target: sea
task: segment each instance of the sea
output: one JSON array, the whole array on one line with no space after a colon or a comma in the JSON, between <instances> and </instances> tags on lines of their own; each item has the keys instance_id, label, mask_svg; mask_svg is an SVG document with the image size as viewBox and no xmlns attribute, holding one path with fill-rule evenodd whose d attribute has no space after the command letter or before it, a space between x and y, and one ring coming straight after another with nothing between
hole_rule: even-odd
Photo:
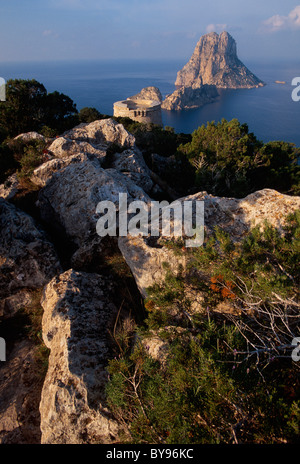
<instances>
[{"instance_id":1,"label":"sea","mask_svg":"<svg viewBox=\"0 0 300 464\"><path fill-rule=\"evenodd\" d=\"M187 59L172 60L118 60L39 62L12 62L0 63L0 76L6 80L19 78L26 79L35 79L44 84L48 92L52 92L56 90L69 96L76 104L78 110L84 107L94 107L103 114L113 115L113 102L125 99L137 93L143 88L149 86L157 86L164 97L174 91L177 72L183 67ZM295 88L292 84L292 80L300 75L300 61L291 62L285 61L271 62L266 59L262 62L243 62L258 77L266 83L264 87L252 89L232 90L222 90L217 100L200 108L181 111L162 111L163 125L174 127L175 133L191 133L200 126L210 121L230 120L236 118L242 123L247 123L249 131L254 133L258 139L264 142L279 140L293 143L300 148L300 102L293 101L292 92Z\"/></svg>"}]
</instances>

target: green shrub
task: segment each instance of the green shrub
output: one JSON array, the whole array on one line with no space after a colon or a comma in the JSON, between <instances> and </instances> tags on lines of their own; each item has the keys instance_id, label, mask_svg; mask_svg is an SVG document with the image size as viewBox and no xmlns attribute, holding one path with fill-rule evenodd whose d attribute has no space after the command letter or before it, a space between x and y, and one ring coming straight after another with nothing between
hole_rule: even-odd
<instances>
[{"instance_id":1,"label":"green shrub","mask_svg":"<svg viewBox=\"0 0 300 464\"><path fill-rule=\"evenodd\" d=\"M6 85L6 102L0 102L0 133L4 132L7 137L14 137L22 133L32 131L41 131L44 125L56 131L62 132L73 127L78 123L78 119L76 106L69 97L56 91L48 94L45 86L34 79L29 80L19 79L9 79Z\"/></svg>"},{"instance_id":2,"label":"green shrub","mask_svg":"<svg viewBox=\"0 0 300 464\"><path fill-rule=\"evenodd\" d=\"M2 183L17 169L18 165L17 161L15 159L12 151L7 144L4 143L0 145L0 183Z\"/></svg>"},{"instance_id":3,"label":"green shrub","mask_svg":"<svg viewBox=\"0 0 300 464\"><path fill-rule=\"evenodd\" d=\"M252 192L265 188L272 188L284 193L295 194L299 193L300 180L299 176L300 168L297 162L299 151L293 143L279 142L271 142L264 144L256 138L254 134L249 132L247 124L240 124L236 118L231 121L223 120L217 123L213 122L203 125L193 132L191 142L181 145L179 149L188 159L195 170L195 191L204 190L215 195L222 196L232 196L241 198Z\"/></svg>"},{"instance_id":4,"label":"green shrub","mask_svg":"<svg viewBox=\"0 0 300 464\"><path fill-rule=\"evenodd\" d=\"M300 212L288 216L287 224L281 233L267 223L262 230L254 228L241 243L233 243L221 229L217 229L201 248L185 251L187 270L180 269L174 274L168 271L165 281L148 289L148 297L145 303L147 315L144 325L137 329L136 342L133 348L109 363L110 380L107 389L108 403L114 414L127 424L131 443L203 444L214 443L295 443L299 441L300 382L298 365L291 360L291 334L299 335L299 286ZM192 287L202 296L203 311L192 313L187 288ZM150 354L151 336L159 337L165 346L164 357L153 358ZM227 302L236 312L222 313L215 311L221 302Z\"/></svg>"},{"instance_id":5,"label":"green shrub","mask_svg":"<svg viewBox=\"0 0 300 464\"><path fill-rule=\"evenodd\" d=\"M90 123L96 120L99 120L104 118L104 116L95 108L87 107L85 107L81 109L78 114L79 122L82 123Z\"/></svg>"}]
</instances>

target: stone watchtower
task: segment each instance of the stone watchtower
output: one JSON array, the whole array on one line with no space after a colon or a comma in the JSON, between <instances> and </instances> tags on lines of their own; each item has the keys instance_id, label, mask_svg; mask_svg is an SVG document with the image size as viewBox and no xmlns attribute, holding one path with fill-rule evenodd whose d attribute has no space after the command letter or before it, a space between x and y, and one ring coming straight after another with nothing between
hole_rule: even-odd
<instances>
[{"instance_id":1,"label":"stone watchtower","mask_svg":"<svg viewBox=\"0 0 300 464\"><path fill-rule=\"evenodd\" d=\"M139 93L122 101L114 102L114 116L119 117L127 117L138 122L145 123L151 123L162 126L162 120L161 107L162 97L158 88L154 87L146 87Z\"/></svg>"}]
</instances>

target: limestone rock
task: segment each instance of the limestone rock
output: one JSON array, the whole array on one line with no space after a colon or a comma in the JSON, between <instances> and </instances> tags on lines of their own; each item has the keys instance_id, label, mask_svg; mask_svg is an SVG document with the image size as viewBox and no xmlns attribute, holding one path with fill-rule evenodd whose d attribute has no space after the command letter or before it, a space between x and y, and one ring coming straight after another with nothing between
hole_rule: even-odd
<instances>
[{"instance_id":1,"label":"limestone rock","mask_svg":"<svg viewBox=\"0 0 300 464\"><path fill-rule=\"evenodd\" d=\"M13 326L12 319L19 310L29 306L42 287L52 279L55 274L62 271L54 248L43 231L38 226L32 218L7 201L0 198L0 319ZM7 343L7 353L6 362L0 364L0 443L7 444L29 444L40 443L40 418L38 409L40 398L42 377L39 376L40 366L36 364L37 348L32 340L23 339L16 322L16 333L11 334L9 330L1 333Z\"/></svg>"},{"instance_id":2,"label":"limestone rock","mask_svg":"<svg viewBox=\"0 0 300 464\"><path fill-rule=\"evenodd\" d=\"M82 123L70 130L64 133L63 138L68 139L87 142L95 147L113 143L125 148L131 148L135 146L135 137L127 131L122 124L119 124L111 118L108 119L98 120L91 123Z\"/></svg>"},{"instance_id":3,"label":"limestone rock","mask_svg":"<svg viewBox=\"0 0 300 464\"><path fill-rule=\"evenodd\" d=\"M42 386L42 378L38 376L37 372L36 355L37 349L32 341L28 340L19 340L14 346L12 350L9 354L5 363L0 363L0 444L39 444L41 439L39 405Z\"/></svg>"},{"instance_id":4,"label":"limestone rock","mask_svg":"<svg viewBox=\"0 0 300 464\"><path fill-rule=\"evenodd\" d=\"M30 178L33 183L43 188L50 180L54 174L59 171L61 172L63 169L72 164L81 163L85 161L94 160L97 162L101 162L101 157L100 160L97 156L84 153L80 153L60 158L55 158L49 161L44 163L36 168Z\"/></svg>"},{"instance_id":5,"label":"limestone rock","mask_svg":"<svg viewBox=\"0 0 300 464\"><path fill-rule=\"evenodd\" d=\"M204 192L179 199L180 203L186 200L204 201L204 229L207 236L214 231L215 226L219 226L230 234L232 240L239 241L247 234L252 227L263 224L265 220L280 230L284 223L285 218L288 214L300 209L300 198L281 194L271 189L265 189L254 193L242 199L215 197ZM147 298L147 288L164 280L166 273L163 263L168 263L170 269L176 274L179 264L185 268L185 255L178 257L170 248L160 245L160 238L151 240L147 237L119 237L118 244L120 249L135 278L138 288L143 296Z\"/></svg>"},{"instance_id":6,"label":"limestone rock","mask_svg":"<svg viewBox=\"0 0 300 464\"><path fill-rule=\"evenodd\" d=\"M153 186L153 182L151 179L151 175L150 171L145 162L142 154L139 150L135 149L134 152L131 148L120 153L115 153L113 156L113 161L111 167L119 171L124 175L131 179L134 183L140 187L146 192L150 192Z\"/></svg>"},{"instance_id":7,"label":"limestone rock","mask_svg":"<svg viewBox=\"0 0 300 464\"><path fill-rule=\"evenodd\" d=\"M219 88L250 88L264 85L264 83L253 74L237 57L237 47L235 41L230 34L224 31L219 35L214 32L205 35L201 37L197 44L190 60L178 73L175 85L180 86L198 88L205 84L214 85Z\"/></svg>"},{"instance_id":8,"label":"limestone rock","mask_svg":"<svg viewBox=\"0 0 300 464\"><path fill-rule=\"evenodd\" d=\"M144 88L137 94L129 98L134 101L143 100L151 100L155 101L162 102L163 99L160 91L157 87L151 86Z\"/></svg>"},{"instance_id":9,"label":"limestone rock","mask_svg":"<svg viewBox=\"0 0 300 464\"><path fill-rule=\"evenodd\" d=\"M147 297L147 288L157 283L160 283L164 281L167 271L164 265L166 262L170 269L176 273L179 265L185 266L185 259L175 255L174 252L166 247L160 247L149 245L147 238L141 237L135 237L127 236L127 237L118 237L118 246L134 277L139 290L144 297Z\"/></svg>"},{"instance_id":10,"label":"limestone rock","mask_svg":"<svg viewBox=\"0 0 300 464\"><path fill-rule=\"evenodd\" d=\"M160 363L163 367L167 365L168 361L168 357L170 350L171 342L179 338L187 340L192 336L186 332L182 327L176 326L166 326L162 329L158 329L157 331L151 330L149 332L142 340L141 342L143 346L151 357ZM165 335L166 331L168 334L168 340L166 340ZM164 332L164 335L161 333Z\"/></svg>"},{"instance_id":11,"label":"limestone rock","mask_svg":"<svg viewBox=\"0 0 300 464\"><path fill-rule=\"evenodd\" d=\"M13 198L19 190L19 181L16 173L8 177L4 183L0 185L0 197L9 200Z\"/></svg>"},{"instance_id":12,"label":"limestone rock","mask_svg":"<svg viewBox=\"0 0 300 464\"><path fill-rule=\"evenodd\" d=\"M153 331L150 335L142 339L142 344L152 358L160 362L162 365L165 364L167 358L169 345L166 341L159 337L159 334L154 333Z\"/></svg>"},{"instance_id":13,"label":"limestone rock","mask_svg":"<svg viewBox=\"0 0 300 464\"><path fill-rule=\"evenodd\" d=\"M40 405L42 440L42 444L68 444L113 443L117 439L120 427L111 417L105 403L105 387L108 376L106 368L111 352L111 338L109 332L113 327L117 311L116 307L111 303L110 295L113 290L108 280L96 274L81 273L70 270L51 280L45 289L42 305L44 309L43 324L43 336L45 344L50 348L49 366L43 388Z\"/></svg>"},{"instance_id":14,"label":"limestone rock","mask_svg":"<svg viewBox=\"0 0 300 464\"><path fill-rule=\"evenodd\" d=\"M271 189L264 189L249 195L243 199L216 197L205 192L202 192L186 197L180 200L193 200L204 201L205 209L204 226L207 234L213 232L214 227L218 226L228 232L233 240L239 241L250 229L267 221L272 225L280 230L283 225L287 215L294 212L300 208L300 197L285 195Z\"/></svg>"},{"instance_id":15,"label":"limestone rock","mask_svg":"<svg viewBox=\"0 0 300 464\"><path fill-rule=\"evenodd\" d=\"M14 291L11 295L9 292L7 294L3 293L0 302L0 316L4 319L14 317L18 312L18 311L27 307L32 303L32 297L31 292L24 288Z\"/></svg>"},{"instance_id":16,"label":"limestone rock","mask_svg":"<svg viewBox=\"0 0 300 464\"><path fill-rule=\"evenodd\" d=\"M80 163L74 163L69 165L64 169L53 174L46 186L39 193L38 206L40 209L42 219L51 224L55 223L62 227L68 236L76 245L80 246L96 237L97 237L96 224L100 216L96 214L96 209L99 202L106 200L118 203L120 193L127 193L129 202L136 198L143 201L148 201L148 197L141 188L135 185L130 179L114 169L105 169L101 168L97 160L87 160Z\"/></svg>"},{"instance_id":17,"label":"limestone rock","mask_svg":"<svg viewBox=\"0 0 300 464\"><path fill-rule=\"evenodd\" d=\"M23 142L28 142L33 140L37 140L42 142L46 142L48 139L44 136L34 131L30 131L32 132L22 133L15 137L15 140L20 140Z\"/></svg>"},{"instance_id":18,"label":"limestone rock","mask_svg":"<svg viewBox=\"0 0 300 464\"><path fill-rule=\"evenodd\" d=\"M103 159L106 155L107 144L98 144L95 146L88 142L87 141L73 140L66 137L58 137L51 144L48 149L56 158L65 158L73 155L80 154L95 155L99 160Z\"/></svg>"},{"instance_id":19,"label":"limestone rock","mask_svg":"<svg viewBox=\"0 0 300 464\"><path fill-rule=\"evenodd\" d=\"M16 310L26 302L28 297L27 290L40 288L48 282L57 272L61 272L59 261L53 246L47 238L45 233L39 228L31 217L3 199L0 199L0 227L1 231L0 240L0 315L7 317L12 316Z\"/></svg>"},{"instance_id":20,"label":"limestone rock","mask_svg":"<svg viewBox=\"0 0 300 464\"><path fill-rule=\"evenodd\" d=\"M182 87L176 90L171 94L166 97L162 104L162 109L169 110L180 110L196 108L200 107L206 104L214 101L219 94L215 86L211 85L203 85L199 88L187 87Z\"/></svg>"}]
</instances>

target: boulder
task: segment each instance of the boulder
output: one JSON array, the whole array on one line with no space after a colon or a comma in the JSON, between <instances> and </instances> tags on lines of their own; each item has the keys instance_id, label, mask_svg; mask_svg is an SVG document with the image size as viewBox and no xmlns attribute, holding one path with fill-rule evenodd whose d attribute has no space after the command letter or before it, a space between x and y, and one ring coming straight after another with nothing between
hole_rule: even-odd
<instances>
[{"instance_id":1,"label":"boulder","mask_svg":"<svg viewBox=\"0 0 300 464\"><path fill-rule=\"evenodd\" d=\"M111 295L114 290L109 280L97 274L91 274L73 271L72 269L56 277L46 286L42 302L44 310L43 323L43 338L45 343L50 350L49 365L42 392L40 407L42 439L42 444L69 444L114 443L118 438L121 428L112 418L105 402L105 388L108 377L106 369L109 359L112 355L112 339L110 334L117 314L117 309L111 302Z\"/></svg>"},{"instance_id":2,"label":"boulder","mask_svg":"<svg viewBox=\"0 0 300 464\"><path fill-rule=\"evenodd\" d=\"M7 357L6 362L0 364L0 444L39 444L41 439L39 406L43 379L37 370L41 368L37 364L37 359L38 349L31 340L22 339L17 341L10 352Z\"/></svg>"},{"instance_id":3,"label":"boulder","mask_svg":"<svg viewBox=\"0 0 300 464\"><path fill-rule=\"evenodd\" d=\"M36 168L30 178L33 183L43 188L51 179L54 173L61 171L68 166L75 163L81 163L85 161L94 160L101 163L101 157L100 160L97 156L86 153L80 153L68 156L60 158L55 158L42 164Z\"/></svg>"},{"instance_id":4,"label":"boulder","mask_svg":"<svg viewBox=\"0 0 300 464\"><path fill-rule=\"evenodd\" d=\"M16 140L20 140L23 142L27 142L32 141L34 140L43 142L47 142L49 139L42 135L34 131L29 132L20 134L13 139Z\"/></svg>"},{"instance_id":5,"label":"boulder","mask_svg":"<svg viewBox=\"0 0 300 464\"><path fill-rule=\"evenodd\" d=\"M63 138L80 141L87 142L95 147L99 146L103 146L103 144L115 144L125 148L131 148L135 146L135 137L126 130L123 125L118 123L111 118L108 119L98 120L91 123L82 123L63 134Z\"/></svg>"},{"instance_id":6,"label":"boulder","mask_svg":"<svg viewBox=\"0 0 300 464\"><path fill-rule=\"evenodd\" d=\"M18 193L19 189L19 182L17 174L15 173L8 177L3 184L0 185L0 197L6 199L6 200L10 200Z\"/></svg>"},{"instance_id":7,"label":"boulder","mask_svg":"<svg viewBox=\"0 0 300 464\"><path fill-rule=\"evenodd\" d=\"M208 237L217 225L228 232L234 241L239 241L247 234L252 227L262 224L266 221L280 230L284 224L287 215L300 209L300 198L281 194L271 189L265 189L249 195L243 199L216 197L205 192L202 192L177 200L181 202L186 201L204 201L204 230ZM167 269L164 263L168 263L168 268L176 274L179 264L185 268L186 260L183 252L180 257L161 241L161 237L149 239L149 237L119 237L118 244L120 249L135 278L138 288L143 296L147 298L147 288L157 283L161 283L167 274Z\"/></svg>"},{"instance_id":8,"label":"boulder","mask_svg":"<svg viewBox=\"0 0 300 464\"><path fill-rule=\"evenodd\" d=\"M99 144L96 146L87 141L73 140L69 138L61 136L55 139L49 147L48 150L51 153L57 158L64 158L78 154L82 154L93 155L99 159L100 161L105 158L106 155L107 145L103 145Z\"/></svg>"},{"instance_id":9,"label":"boulder","mask_svg":"<svg viewBox=\"0 0 300 464\"><path fill-rule=\"evenodd\" d=\"M263 189L249 195L242 199L218 197L202 192L181 199L181 201L190 200L204 201L205 209L204 223L206 235L211 234L216 226L218 226L229 233L232 240L237 241L241 240L254 226L261 225L266 221L273 226L280 230L285 223L285 219L287 215L300 209L300 197L285 195L271 189Z\"/></svg>"},{"instance_id":10,"label":"boulder","mask_svg":"<svg viewBox=\"0 0 300 464\"><path fill-rule=\"evenodd\" d=\"M101 168L97 160L87 160L80 163L71 164L62 170L54 173L45 187L39 192L39 196L37 204L40 210L42 219L51 224L55 223L61 226L71 241L79 247L97 237L96 226L98 220L100 216L96 214L96 209L99 202L106 200L110 201L114 203L118 203L120 193L126 193L128 197L129 202L136 199L148 202L149 198L142 189L134 184L130 179L114 169L105 169Z\"/></svg>"},{"instance_id":11,"label":"boulder","mask_svg":"<svg viewBox=\"0 0 300 464\"><path fill-rule=\"evenodd\" d=\"M19 210L13 205L0 198L0 227L1 231L0 242L0 315L4 317L10 317L24 304L28 301L30 291L35 289L40 288L50 281L61 269L60 263L54 248L48 239L45 233L35 222L29 215Z\"/></svg>"},{"instance_id":12,"label":"boulder","mask_svg":"<svg viewBox=\"0 0 300 464\"><path fill-rule=\"evenodd\" d=\"M42 287L52 279L56 274L61 272L61 267L54 248L45 233L30 216L3 199L0 199L0 319L3 324L1 335L6 340L6 362L0 363L0 443L7 444L29 444L40 443L40 424L39 405L42 383L41 367L37 362L39 350L34 340L26 338L19 326L20 322L14 318L20 310L28 308L33 304Z\"/></svg>"},{"instance_id":13,"label":"boulder","mask_svg":"<svg viewBox=\"0 0 300 464\"><path fill-rule=\"evenodd\" d=\"M147 288L157 283L162 283L166 277L167 269L165 265L166 263L169 269L176 273L179 265L185 266L185 257L179 257L169 248L162 246L157 246L157 242L155 239L153 244L145 237L135 237L127 236L127 237L118 237L118 245L121 252L135 279L138 288L142 296L145 298L147 297Z\"/></svg>"},{"instance_id":14,"label":"boulder","mask_svg":"<svg viewBox=\"0 0 300 464\"><path fill-rule=\"evenodd\" d=\"M154 184L151 178L151 173L144 160L142 153L137 149L133 150L131 149L127 149L120 153L115 153L113 156L113 160L111 164L111 167L119 171L124 175L130 179L137 185L142 188L146 192L150 192Z\"/></svg>"}]
</instances>

